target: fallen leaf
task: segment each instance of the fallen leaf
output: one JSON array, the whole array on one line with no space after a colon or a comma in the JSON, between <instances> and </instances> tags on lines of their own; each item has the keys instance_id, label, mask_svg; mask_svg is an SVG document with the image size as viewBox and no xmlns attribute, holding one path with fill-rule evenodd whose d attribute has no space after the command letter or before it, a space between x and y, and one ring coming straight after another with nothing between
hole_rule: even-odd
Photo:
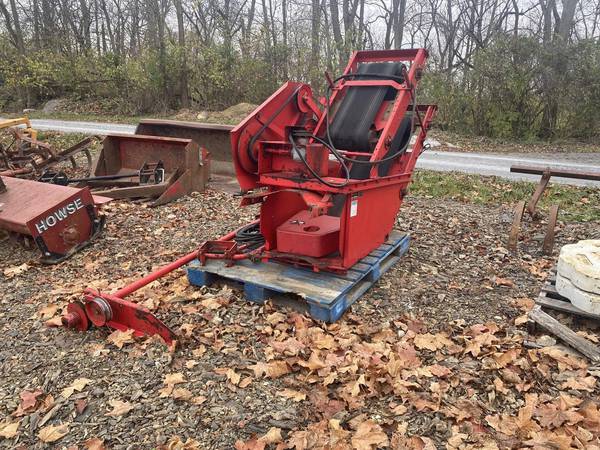
<instances>
[{"instance_id":1,"label":"fallen leaf","mask_svg":"<svg viewBox=\"0 0 600 450\"><path fill-rule=\"evenodd\" d=\"M256 438L252 438L246 441L237 440L234 445L235 450L264 450L266 446L266 442L257 440Z\"/></svg>"},{"instance_id":2,"label":"fallen leaf","mask_svg":"<svg viewBox=\"0 0 600 450\"><path fill-rule=\"evenodd\" d=\"M17 409L13 414L15 417L19 417L36 410L38 403L38 398L43 394L43 390L37 389L34 391L23 390L20 394L21 401Z\"/></svg>"},{"instance_id":3,"label":"fallen leaf","mask_svg":"<svg viewBox=\"0 0 600 450\"><path fill-rule=\"evenodd\" d=\"M245 388L251 384L252 382L252 378L250 377L246 377L242 379L238 385L241 388Z\"/></svg>"},{"instance_id":4,"label":"fallen leaf","mask_svg":"<svg viewBox=\"0 0 600 450\"><path fill-rule=\"evenodd\" d=\"M596 380L594 376L590 376L586 377L575 378L575 377L570 378L561 385L561 389L568 389L581 390L591 392L593 392L595 388Z\"/></svg>"},{"instance_id":5,"label":"fallen leaf","mask_svg":"<svg viewBox=\"0 0 600 450\"><path fill-rule=\"evenodd\" d=\"M10 279L11 278L24 272L27 271L30 266L26 263L23 263L22 265L5 268L3 272L4 276Z\"/></svg>"},{"instance_id":6,"label":"fallen leaf","mask_svg":"<svg viewBox=\"0 0 600 450\"><path fill-rule=\"evenodd\" d=\"M179 373L174 373L165 375L163 382L166 385L174 385L186 382L185 378L183 374L178 372Z\"/></svg>"},{"instance_id":7,"label":"fallen leaf","mask_svg":"<svg viewBox=\"0 0 600 450\"><path fill-rule=\"evenodd\" d=\"M259 362L253 365L247 367L253 370L256 377L266 376L270 378L278 378L290 372L291 371L288 365L285 361L273 361L269 363Z\"/></svg>"},{"instance_id":8,"label":"fallen leaf","mask_svg":"<svg viewBox=\"0 0 600 450\"><path fill-rule=\"evenodd\" d=\"M172 391L172 392L171 396L176 400L181 400L186 401L192 398L193 395L191 391L187 389L183 388L177 388Z\"/></svg>"},{"instance_id":9,"label":"fallen leaf","mask_svg":"<svg viewBox=\"0 0 600 450\"><path fill-rule=\"evenodd\" d=\"M164 447L163 446L159 447L162 450L200 450L203 448L198 441L192 438L188 438L184 443L179 436L172 436L168 441Z\"/></svg>"},{"instance_id":10,"label":"fallen leaf","mask_svg":"<svg viewBox=\"0 0 600 450\"><path fill-rule=\"evenodd\" d=\"M83 442L84 447L88 450L106 450L106 446L105 448L104 443L100 438L92 438Z\"/></svg>"},{"instance_id":11,"label":"fallen leaf","mask_svg":"<svg viewBox=\"0 0 600 450\"><path fill-rule=\"evenodd\" d=\"M60 439L66 435L69 431L69 424L62 424L57 426L49 425L43 428L38 432L38 436L40 440L46 443L54 442Z\"/></svg>"},{"instance_id":12,"label":"fallen leaf","mask_svg":"<svg viewBox=\"0 0 600 450\"><path fill-rule=\"evenodd\" d=\"M265 321L271 325L275 325L279 323L284 322L286 319L286 315L283 314L279 312L274 312L274 313L267 315Z\"/></svg>"},{"instance_id":13,"label":"fallen leaf","mask_svg":"<svg viewBox=\"0 0 600 450\"><path fill-rule=\"evenodd\" d=\"M125 344L134 342L134 337L133 339L134 329L130 329L126 331L117 330L113 331L107 338L108 342L114 344L117 348L121 349Z\"/></svg>"},{"instance_id":14,"label":"fallen leaf","mask_svg":"<svg viewBox=\"0 0 600 450\"><path fill-rule=\"evenodd\" d=\"M124 402L119 400L109 400L108 403L114 409L104 415L114 417L119 417L124 415L134 408L134 406L128 402Z\"/></svg>"},{"instance_id":15,"label":"fallen leaf","mask_svg":"<svg viewBox=\"0 0 600 450\"><path fill-rule=\"evenodd\" d=\"M428 368L432 375L433 375L440 378L448 377L447 376L452 373L451 370L444 366L438 364L434 364L434 365L428 367Z\"/></svg>"},{"instance_id":16,"label":"fallen leaf","mask_svg":"<svg viewBox=\"0 0 600 450\"><path fill-rule=\"evenodd\" d=\"M237 373L232 369L228 369L226 373L227 380L229 380L232 384L236 386L238 385L240 381L241 375Z\"/></svg>"},{"instance_id":17,"label":"fallen leaf","mask_svg":"<svg viewBox=\"0 0 600 450\"><path fill-rule=\"evenodd\" d=\"M295 390L285 388L284 390L276 392L277 395L298 402L305 400L306 400L306 394Z\"/></svg>"},{"instance_id":18,"label":"fallen leaf","mask_svg":"<svg viewBox=\"0 0 600 450\"><path fill-rule=\"evenodd\" d=\"M92 380L85 378L79 378L74 380L72 384L66 388L61 392L61 396L65 399L67 399L76 391L81 392L87 385L92 383Z\"/></svg>"},{"instance_id":19,"label":"fallen leaf","mask_svg":"<svg viewBox=\"0 0 600 450\"><path fill-rule=\"evenodd\" d=\"M18 434L18 428L20 424L20 421L16 422L8 422L0 423L0 437L7 439L10 439L14 437Z\"/></svg>"},{"instance_id":20,"label":"fallen leaf","mask_svg":"<svg viewBox=\"0 0 600 450\"><path fill-rule=\"evenodd\" d=\"M555 360L559 363L559 369L562 365L570 368L583 369L587 368L587 364L583 359L567 353L564 349L557 346L550 346L542 348L538 352L549 356Z\"/></svg>"},{"instance_id":21,"label":"fallen leaf","mask_svg":"<svg viewBox=\"0 0 600 450\"><path fill-rule=\"evenodd\" d=\"M490 332L486 332L477 335L470 340L465 347L464 352L465 354L470 353L475 357L479 356L482 350L482 347L490 346L496 341L496 337Z\"/></svg>"},{"instance_id":22,"label":"fallen leaf","mask_svg":"<svg viewBox=\"0 0 600 450\"><path fill-rule=\"evenodd\" d=\"M276 352L285 354L286 355L295 356L299 354L303 350L306 348L306 345L301 342L297 339L292 337L282 341L271 341L269 344Z\"/></svg>"},{"instance_id":23,"label":"fallen leaf","mask_svg":"<svg viewBox=\"0 0 600 450\"><path fill-rule=\"evenodd\" d=\"M221 303L214 298L207 298L209 299L202 300L200 303L206 308L210 310L214 310L219 308L223 306Z\"/></svg>"},{"instance_id":24,"label":"fallen leaf","mask_svg":"<svg viewBox=\"0 0 600 450\"><path fill-rule=\"evenodd\" d=\"M573 424L583 420L583 416L580 415L573 411L573 412L562 410L555 404L549 403L537 407L535 411L535 416L542 427L547 428L551 427L556 428L561 426L566 422L572 425Z\"/></svg>"},{"instance_id":25,"label":"fallen leaf","mask_svg":"<svg viewBox=\"0 0 600 450\"><path fill-rule=\"evenodd\" d=\"M387 436L380 426L371 420L368 420L357 426L356 433L352 436L351 440L353 448L357 450L370 450L377 448L385 447L389 444Z\"/></svg>"},{"instance_id":26,"label":"fallen leaf","mask_svg":"<svg viewBox=\"0 0 600 450\"><path fill-rule=\"evenodd\" d=\"M423 334L419 334L415 335L413 342L415 346L419 349L426 349L432 351L436 351L442 348L447 345L451 345L452 341L447 338L446 336L441 333L434 335L430 333Z\"/></svg>"},{"instance_id":27,"label":"fallen leaf","mask_svg":"<svg viewBox=\"0 0 600 450\"><path fill-rule=\"evenodd\" d=\"M63 326L62 321L62 317L59 315L57 315L48 320L45 321L44 324L47 327L53 328L56 327L61 327Z\"/></svg>"},{"instance_id":28,"label":"fallen leaf","mask_svg":"<svg viewBox=\"0 0 600 450\"><path fill-rule=\"evenodd\" d=\"M512 348L503 353L497 354L493 357L498 367L503 368L514 361L520 354L520 349L516 348Z\"/></svg>"},{"instance_id":29,"label":"fallen leaf","mask_svg":"<svg viewBox=\"0 0 600 450\"><path fill-rule=\"evenodd\" d=\"M509 287L511 288L515 286L514 282L511 280L507 278L495 277L495 279L494 281L497 286L502 286Z\"/></svg>"},{"instance_id":30,"label":"fallen leaf","mask_svg":"<svg viewBox=\"0 0 600 450\"><path fill-rule=\"evenodd\" d=\"M190 401L192 404L199 405L203 404L207 399L205 396L194 396Z\"/></svg>"},{"instance_id":31,"label":"fallen leaf","mask_svg":"<svg viewBox=\"0 0 600 450\"><path fill-rule=\"evenodd\" d=\"M38 309L38 314L41 320L47 320L51 318L55 315L58 310L58 305L51 303L44 307L39 310Z\"/></svg>"},{"instance_id":32,"label":"fallen leaf","mask_svg":"<svg viewBox=\"0 0 600 450\"><path fill-rule=\"evenodd\" d=\"M87 400L85 399L79 399L75 401L75 407L78 414L81 414L86 409L87 405Z\"/></svg>"},{"instance_id":33,"label":"fallen leaf","mask_svg":"<svg viewBox=\"0 0 600 450\"><path fill-rule=\"evenodd\" d=\"M283 441L283 439L281 433L281 429L276 427L271 427L267 433L259 438L259 441L261 441L267 444L275 444Z\"/></svg>"},{"instance_id":34,"label":"fallen leaf","mask_svg":"<svg viewBox=\"0 0 600 450\"><path fill-rule=\"evenodd\" d=\"M198 363L198 361L191 359L193 360L187 360L185 364L186 368L191 369L197 365Z\"/></svg>"},{"instance_id":35,"label":"fallen leaf","mask_svg":"<svg viewBox=\"0 0 600 450\"><path fill-rule=\"evenodd\" d=\"M486 422L495 430L501 433L505 434L509 436L514 436L516 431L516 426L514 418L503 415L497 415L493 416L489 415L485 417Z\"/></svg>"}]
</instances>

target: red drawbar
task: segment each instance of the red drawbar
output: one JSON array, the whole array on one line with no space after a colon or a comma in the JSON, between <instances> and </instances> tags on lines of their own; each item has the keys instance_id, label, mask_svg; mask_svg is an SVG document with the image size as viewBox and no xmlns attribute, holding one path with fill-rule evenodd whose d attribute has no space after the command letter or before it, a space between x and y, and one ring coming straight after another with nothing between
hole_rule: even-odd
<instances>
[{"instance_id":1,"label":"red drawbar","mask_svg":"<svg viewBox=\"0 0 600 450\"><path fill-rule=\"evenodd\" d=\"M334 217L326 215L311 217L310 211L301 211L292 217L277 228L277 250L284 253L289 253L317 258L329 255L339 251L339 237L340 221L339 217Z\"/></svg>"}]
</instances>

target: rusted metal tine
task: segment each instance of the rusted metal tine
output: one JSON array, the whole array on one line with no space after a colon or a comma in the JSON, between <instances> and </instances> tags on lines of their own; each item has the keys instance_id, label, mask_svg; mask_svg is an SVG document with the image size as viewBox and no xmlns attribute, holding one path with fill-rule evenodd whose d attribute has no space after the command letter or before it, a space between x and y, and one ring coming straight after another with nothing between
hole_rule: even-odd
<instances>
[{"instance_id":1,"label":"rusted metal tine","mask_svg":"<svg viewBox=\"0 0 600 450\"><path fill-rule=\"evenodd\" d=\"M539 183L527 206L527 210L531 217L535 217L536 212L535 210L538 202L549 183L551 175L550 169L546 169L543 173Z\"/></svg>"},{"instance_id":2,"label":"rusted metal tine","mask_svg":"<svg viewBox=\"0 0 600 450\"><path fill-rule=\"evenodd\" d=\"M547 229L543 244L543 254L547 255L551 255L553 250L555 234L555 229L557 221L558 216L559 204L555 204L551 206Z\"/></svg>"},{"instance_id":3,"label":"rusted metal tine","mask_svg":"<svg viewBox=\"0 0 600 450\"><path fill-rule=\"evenodd\" d=\"M516 206L514 212L515 210L514 218L512 224L507 246L510 251L516 251L518 237L520 226L524 211L525 207L525 201L519 201Z\"/></svg>"}]
</instances>

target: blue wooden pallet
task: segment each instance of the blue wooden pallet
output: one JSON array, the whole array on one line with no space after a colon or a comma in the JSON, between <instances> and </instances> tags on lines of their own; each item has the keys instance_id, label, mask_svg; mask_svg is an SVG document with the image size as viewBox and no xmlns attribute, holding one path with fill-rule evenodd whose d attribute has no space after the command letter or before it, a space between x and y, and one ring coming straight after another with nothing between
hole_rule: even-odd
<instances>
[{"instance_id":1,"label":"blue wooden pallet","mask_svg":"<svg viewBox=\"0 0 600 450\"><path fill-rule=\"evenodd\" d=\"M328 272L314 272L309 269L296 267L271 261L264 263L254 263L247 260L239 261L231 267L225 267L224 260L208 260L203 267L196 259L187 266L187 273L190 284L198 286L208 286L219 281L231 286L243 288L246 299L261 304L270 298L275 303L293 308L308 313L311 317L328 322L335 322L357 300L391 267L406 253L409 247L410 235L393 231L386 242L357 263L345 274L336 274Z\"/></svg>"}]
</instances>

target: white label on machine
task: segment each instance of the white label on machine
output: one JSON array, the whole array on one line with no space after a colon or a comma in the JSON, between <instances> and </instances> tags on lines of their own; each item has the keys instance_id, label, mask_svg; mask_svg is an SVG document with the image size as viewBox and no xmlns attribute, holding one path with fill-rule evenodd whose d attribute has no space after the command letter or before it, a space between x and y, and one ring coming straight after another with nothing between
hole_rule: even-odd
<instances>
[{"instance_id":1,"label":"white label on machine","mask_svg":"<svg viewBox=\"0 0 600 450\"><path fill-rule=\"evenodd\" d=\"M59 208L35 225L38 233L41 234L58 223L66 219L68 216L73 214L84 207L83 202L81 198L76 198L75 200Z\"/></svg>"},{"instance_id":2,"label":"white label on machine","mask_svg":"<svg viewBox=\"0 0 600 450\"><path fill-rule=\"evenodd\" d=\"M358 208L358 198L353 198L351 201L350 213L350 217L354 217L357 216Z\"/></svg>"}]
</instances>

